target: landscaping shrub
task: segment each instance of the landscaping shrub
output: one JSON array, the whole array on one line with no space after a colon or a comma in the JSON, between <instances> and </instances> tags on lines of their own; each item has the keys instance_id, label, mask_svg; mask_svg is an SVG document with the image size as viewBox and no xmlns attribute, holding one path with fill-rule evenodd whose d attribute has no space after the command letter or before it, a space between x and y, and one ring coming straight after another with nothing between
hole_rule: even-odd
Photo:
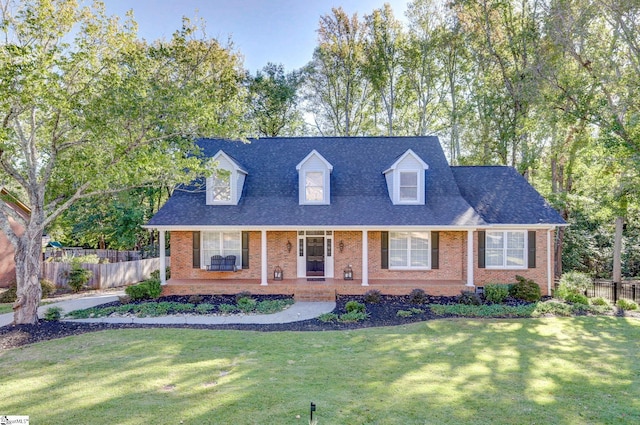
<instances>
[{"instance_id":1,"label":"landscaping shrub","mask_svg":"<svg viewBox=\"0 0 640 425\"><path fill-rule=\"evenodd\" d=\"M252 294L248 291L243 291L237 294L236 294L235 298L236 302L243 298L251 298L252 296Z\"/></svg>"},{"instance_id":2,"label":"landscaping shrub","mask_svg":"<svg viewBox=\"0 0 640 425\"><path fill-rule=\"evenodd\" d=\"M586 305L589 305L589 300L587 296L583 294L577 293L573 293L569 292L571 293L566 294L564 298L564 300L570 303Z\"/></svg>"},{"instance_id":3,"label":"landscaping shrub","mask_svg":"<svg viewBox=\"0 0 640 425\"><path fill-rule=\"evenodd\" d=\"M154 299L159 297L161 293L162 289L160 281L155 279L150 279L140 283L136 285L130 286L125 289L125 292L133 301L147 299Z\"/></svg>"},{"instance_id":4,"label":"landscaping shrub","mask_svg":"<svg viewBox=\"0 0 640 425\"><path fill-rule=\"evenodd\" d=\"M366 309L365 305L356 301L350 301L346 303L345 308L346 312L349 313L354 312L361 313L365 313Z\"/></svg>"},{"instance_id":5,"label":"landscaping shrub","mask_svg":"<svg viewBox=\"0 0 640 425\"><path fill-rule=\"evenodd\" d=\"M432 304L428 306L432 312L439 315L452 315L466 317L531 317L533 311L536 305L534 304L514 306L509 306L502 304L480 305L472 305L458 304L446 305Z\"/></svg>"},{"instance_id":6,"label":"landscaping shrub","mask_svg":"<svg viewBox=\"0 0 640 425\"><path fill-rule=\"evenodd\" d=\"M482 304L481 300L478 294L474 293L475 292L463 290L457 299L458 303L468 305L478 305Z\"/></svg>"},{"instance_id":7,"label":"landscaping shrub","mask_svg":"<svg viewBox=\"0 0 640 425\"><path fill-rule=\"evenodd\" d=\"M235 305L229 304L220 304L218 307L219 311L223 314L230 314L236 311L237 311L237 307Z\"/></svg>"},{"instance_id":8,"label":"landscaping shrub","mask_svg":"<svg viewBox=\"0 0 640 425\"><path fill-rule=\"evenodd\" d=\"M56 291L56 287L54 283L49 280L45 279L41 279L40 282L41 287L42 291L42 298L47 298L54 294Z\"/></svg>"},{"instance_id":9,"label":"landscaping shrub","mask_svg":"<svg viewBox=\"0 0 640 425\"><path fill-rule=\"evenodd\" d=\"M538 317L544 315L567 316L572 316L572 309L571 305L555 300L549 300L549 301L537 303L532 315L534 317Z\"/></svg>"},{"instance_id":10,"label":"landscaping shrub","mask_svg":"<svg viewBox=\"0 0 640 425\"><path fill-rule=\"evenodd\" d=\"M524 301L530 302L534 302L540 300L541 296L541 290L539 286L533 280L517 275L516 278L517 282L510 287L510 295L515 298Z\"/></svg>"},{"instance_id":11,"label":"landscaping shrub","mask_svg":"<svg viewBox=\"0 0 640 425\"><path fill-rule=\"evenodd\" d=\"M71 268L68 273L68 284L75 293L80 292L92 277L93 273L91 270L84 269L78 264L72 262Z\"/></svg>"},{"instance_id":12,"label":"landscaping shrub","mask_svg":"<svg viewBox=\"0 0 640 425\"><path fill-rule=\"evenodd\" d=\"M597 306L610 306L609 301L602 297L591 298L591 304Z\"/></svg>"},{"instance_id":13,"label":"landscaping shrub","mask_svg":"<svg viewBox=\"0 0 640 425\"><path fill-rule=\"evenodd\" d=\"M335 322L339 320L339 319L338 315L334 313L322 313L317 319L324 323Z\"/></svg>"},{"instance_id":14,"label":"landscaping shrub","mask_svg":"<svg viewBox=\"0 0 640 425\"><path fill-rule=\"evenodd\" d=\"M509 291L510 285L504 284L487 284L484 288L484 294L487 301L498 304L503 302L509 295Z\"/></svg>"},{"instance_id":15,"label":"landscaping shrub","mask_svg":"<svg viewBox=\"0 0 640 425\"><path fill-rule=\"evenodd\" d=\"M409 295L409 302L413 304L422 304L426 302L428 297L424 290L417 288L411 291Z\"/></svg>"},{"instance_id":16,"label":"landscaping shrub","mask_svg":"<svg viewBox=\"0 0 640 425\"><path fill-rule=\"evenodd\" d=\"M628 311L629 310L636 310L638 309L638 305L636 302L624 299L619 299L616 304L619 309Z\"/></svg>"},{"instance_id":17,"label":"landscaping shrub","mask_svg":"<svg viewBox=\"0 0 640 425\"><path fill-rule=\"evenodd\" d=\"M160 271L158 270L154 270L156 271L151 272L150 277L152 279L160 280ZM166 267L165 272L167 280L168 279L171 277L170 268L171 267Z\"/></svg>"},{"instance_id":18,"label":"landscaping shrub","mask_svg":"<svg viewBox=\"0 0 640 425\"><path fill-rule=\"evenodd\" d=\"M264 300L258 303L256 307L256 311L262 314L269 314L281 311L287 307L293 304L293 299L280 299L278 300Z\"/></svg>"},{"instance_id":19,"label":"landscaping shrub","mask_svg":"<svg viewBox=\"0 0 640 425\"><path fill-rule=\"evenodd\" d=\"M409 310L398 310L396 314L399 317L407 318L415 315L424 313L424 309L412 308Z\"/></svg>"},{"instance_id":20,"label":"landscaping shrub","mask_svg":"<svg viewBox=\"0 0 640 425\"><path fill-rule=\"evenodd\" d=\"M364 295L364 299L365 303L373 304L380 303L381 301L381 292L378 290L368 290Z\"/></svg>"},{"instance_id":21,"label":"landscaping shrub","mask_svg":"<svg viewBox=\"0 0 640 425\"><path fill-rule=\"evenodd\" d=\"M216 308L216 305L208 303L200 303L196 305L195 309L197 313L202 314L208 314L214 312Z\"/></svg>"},{"instance_id":22,"label":"landscaping shrub","mask_svg":"<svg viewBox=\"0 0 640 425\"><path fill-rule=\"evenodd\" d=\"M46 311L44 315L44 320L49 321L58 321L61 319L62 315L62 308L58 307L51 307L46 310Z\"/></svg>"},{"instance_id":23,"label":"landscaping shrub","mask_svg":"<svg viewBox=\"0 0 640 425\"><path fill-rule=\"evenodd\" d=\"M6 291L0 295L0 303L12 303L16 301L17 297L17 285L14 281L9 287L7 291Z\"/></svg>"},{"instance_id":24,"label":"landscaping shrub","mask_svg":"<svg viewBox=\"0 0 640 425\"><path fill-rule=\"evenodd\" d=\"M576 271L571 271L569 272L563 273L559 281L559 288L563 288L570 292L584 294L587 289L592 285L592 280L589 274L584 273Z\"/></svg>"},{"instance_id":25,"label":"landscaping shrub","mask_svg":"<svg viewBox=\"0 0 640 425\"><path fill-rule=\"evenodd\" d=\"M238 309L245 313L249 313L254 311L256 309L257 301L254 299L250 297L242 297L237 300L237 305Z\"/></svg>"},{"instance_id":26,"label":"landscaping shrub","mask_svg":"<svg viewBox=\"0 0 640 425\"><path fill-rule=\"evenodd\" d=\"M339 316L339 320L344 323L352 323L361 321L366 320L369 316L369 314L364 311L361 311L353 310L351 311L346 313Z\"/></svg>"}]
</instances>

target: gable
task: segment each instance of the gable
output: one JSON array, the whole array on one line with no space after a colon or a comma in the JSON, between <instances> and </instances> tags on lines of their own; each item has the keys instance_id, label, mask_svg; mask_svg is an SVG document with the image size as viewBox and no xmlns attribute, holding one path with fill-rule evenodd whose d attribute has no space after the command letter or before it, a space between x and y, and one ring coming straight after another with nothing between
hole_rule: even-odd
<instances>
[{"instance_id":1,"label":"gable","mask_svg":"<svg viewBox=\"0 0 640 425\"><path fill-rule=\"evenodd\" d=\"M425 201L425 171L429 167L413 150L409 149L398 158L388 169L383 172L386 179L388 193L391 200L394 205L424 205Z\"/></svg>"}]
</instances>

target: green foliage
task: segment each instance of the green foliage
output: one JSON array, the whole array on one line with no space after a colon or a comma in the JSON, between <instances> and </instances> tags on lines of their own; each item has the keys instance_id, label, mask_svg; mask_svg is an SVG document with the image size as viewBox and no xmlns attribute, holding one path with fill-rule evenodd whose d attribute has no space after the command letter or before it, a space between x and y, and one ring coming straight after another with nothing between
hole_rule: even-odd
<instances>
[{"instance_id":1,"label":"green foliage","mask_svg":"<svg viewBox=\"0 0 640 425\"><path fill-rule=\"evenodd\" d=\"M244 298L251 298L252 296L252 294L248 291L243 291L237 294L236 294L235 298L236 302L237 302Z\"/></svg>"},{"instance_id":2,"label":"green foliage","mask_svg":"<svg viewBox=\"0 0 640 425\"><path fill-rule=\"evenodd\" d=\"M216 309L216 305L208 303L198 303L195 307L195 311L199 314L208 314L213 313Z\"/></svg>"},{"instance_id":3,"label":"green foliage","mask_svg":"<svg viewBox=\"0 0 640 425\"><path fill-rule=\"evenodd\" d=\"M484 294L487 301L498 304L503 302L509 295L510 285L504 284L487 284L484 288Z\"/></svg>"},{"instance_id":4,"label":"green foliage","mask_svg":"<svg viewBox=\"0 0 640 425\"><path fill-rule=\"evenodd\" d=\"M239 310L245 313L249 313L254 311L255 310L257 305L257 301L254 299L250 297L242 297L237 300L237 306Z\"/></svg>"},{"instance_id":5,"label":"green foliage","mask_svg":"<svg viewBox=\"0 0 640 425\"><path fill-rule=\"evenodd\" d=\"M362 321L366 320L369 316L368 312L356 310L352 310L352 311L339 315L339 321L345 323L353 323Z\"/></svg>"},{"instance_id":6,"label":"green foliage","mask_svg":"<svg viewBox=\"0 0 640 425\"><path fill-rule=\"evenodd\" d=\"M617 307L622 310L629 311L634 310L638 310L638 305L636 302L624 299L619 299L616 304Z\"/></svg>"},{"instance_id":7,"label":"green foliage","mask_svg":"<svg viewBox=\"0 0 640 425\"><path fill-rule=\"evenodd\" d=\"M332 322L336 322L339 320L339 316L337 314L333 313L322 313L318 318L321 322L326 323Z\"/></svg>"},{"instance_id":8,"label":"green foliage","mask_svg":"<svg viewBox=\"0 0 640 425\"><path fill-rule=\"evenodd\" d=\"M68 273L68 284L75 293L80 292L85 286L91 278L94 273L90 270L85 269L76 264L72 263L71 268Z\"/></svg>"},{"instance_id":9,"label":"green foliage","mask_svg":"<svg viewBox=\"0 0 640 425\"><path fill-rule=\"evenodd\" d=\"M44 320L49 321L58 321L62 318L62 314L63 310L61 307L51 307L46 310L46 311L44 315Z\"/></svg>"},{"instance_id":10,"label":"green foliage","mask_svg":"<svg viewBox=\"0 0 640 425\"><path fill-rule=\"evenodd\" d=\"M591 304L597 306L610 306L610 305L609 301L602 297L596 297L591 299Z\"/></svg>"},{"instance_id":11,"label":"green foliage","mask_svg":"<svg viewBox=\"0 0 640 425\"><path fill-rule=\"evenodd\" d=\"M294 303L293 299L280 299L276 300L265 300L258 302L256 307L256 311L261 314L270 314L278 312L283 310L290 306Z\"/></svg>"},{"instance_id":12,"label":"green foliage","mask_svg":"<svg viewBox=\"0 0 640 425\"><path fill-rule=\"evenodd\" d=\"M524 278L524 277L517 275L516 278L517 282L510 286L510 295L515 298L521 300L529 302L534 302L540 300L541 296L541 290L539 286L533 280Z\"/></svg>"},{"instance_id":13,"label":"green foliage","mask_svg":"<svg viewBox=\"0 0 640 425\"><path fill-rule=\"evenodd\" d=\"M413 304L422 304L426 302L428 297L424 290L423 290L419 288L415 288L410 292L409 297L409 302Z\"/></svg>"},{"instance_id":14,"label":"green foliage","mask_svg":"<svg viewBox=\"0 0 640 425\"><path fill-rule=\"evenodd\" d=\"M366 310L366 306L363 304L356 301L350 301L345 304L345 309L347 313L356 312L360 313L364 313Z\"/></svg>"},{"instance_id":15,"label":"green foliage","mask_svg":"<svg viewBox=\"0 0 640 425\"><path fill-rule=\"evenodd\" d=\"M396 314L399 317L407 318L415 315L424 313L424 309L412 308L408 310L398 310Z\"/></svg>"},{"instance_id":16,"label":"green foliage","mask_svg":"<svg viewBox=\"0 0 640 425\"><path fill-rule=\"evenodd\" d=\"M235 306L237 305L229 304L228 304L224 303L226 304L221 304L218 306L218 310L223 314L230 314L235 312L239 309Z\"/></svg>"},{"instance_id":17,"label":"green foliage","mask_svg":"<svg viewBox=\"0 0 640 425\"><path fill-rule=\"evenodd\" d=\"M587 296L583 294L575 293L568 293L564 298L564 300L570 303L577 304L589 305L589 300Z\"/></svg>"},{"instance_id":18,"label":"green foliage","mask_svg":"<svg viewBox=\"0 0 640 425\"><path fill-rule=\"evenodd\" d=\"M441 315L451 315L465 317L530 317L535 308L535 304L515 306L510 306L502 304L480 305L471 305L459 304L447 305L431 304L427 306L434 314Z\"/></svg>"},{"instance_id":19,"label":"green foliage","mask_svg":"<svg viewBox=\"0 0 640 425\"><path fill-rule=\"evenodd\" d=\"M57 288L56 287L54 283L49 280L45 279L41 279L40 282L41 287L42 291L42 298L47 298L55 294Z\"/></svg>"},{"instance_id":20,"label":"green foliage","mask_svg":"<svg viewBox=\"0 0 640 425\"><path fill-rule=\"evenodd\" d=\"M380 303L381 301L381 292L378 290L368 290L364 295L364 302L366 303L373 304Z\"/></svg>"},{"instance_id":21,"label":"green foliage","mask_svg":"<svg viewBox=\"0 0 640 425\"><path fill-rule=\"evenodd\" d=\"M458 303L468 305L480 305L482 302L481 298L475 292L463 290L459 296L457 298Z\"/></svg>"},{"instance_id":22,"label":"green foliage","mask_svg":"<svg viewBox=\"0 0 640 425\"><path fill-rule=\"evenodd\" d=\"M160 280L160 271L158 270L153 270L155 271L151 272L150 277L151 279ZM171 277L170 268L171 267L166 267L165 273L166 275L167 280L168 279Z\"/></svg>"},{"instance_id":23,"label":"green foliage","mask_svg":"<svg viewBox=\"0 0 640 425\"><path fill-rule=\"evenodd\" d=\"M153 279L148 279L138 284L130 286L125 289L125 293L133 300L137 300L152 299L158 298L161 294L162 288L160 281Z\"/></svg>"},{"instance_id":24,"label":"green foliage","mask_svg":"<svg viewBox=\"0 0 640 425\"><path fill-rule=\"evenodd\" d=\"M12 303L16 301L17 297L17 286L15 282L10 285L6 291L1 294L0 295L0 303Z\"/></svg>"}]
</instances>

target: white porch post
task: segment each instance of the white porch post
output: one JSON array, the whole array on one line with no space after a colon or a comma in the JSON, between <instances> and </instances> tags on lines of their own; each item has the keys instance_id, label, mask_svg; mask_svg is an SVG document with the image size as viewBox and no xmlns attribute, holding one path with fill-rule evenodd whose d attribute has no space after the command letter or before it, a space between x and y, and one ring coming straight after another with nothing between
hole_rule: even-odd
<instances>
[{"instance_id":1,"label":"white porch post","mask_svg":"<svg viewBox=\"0 0 640 425\"><path fill-rule=\"evenodd\" d=\"M473 248L474 244L473 235L474 232L472 230L468 230L467 233L467 281L466 286L470 287L474 287L474 252Z\"/></svg>"},{"instance_id":2,"label":"white porch post","mask_svg":"<svg viewBox=\"0 0 640 425\"><path fill-rule=\"evenodd\" d=\"M163 230L159 230L159 245L160 273L160 277L161 285L166 285L166 252L165 231Z\"/></svg>"},{"instance_id":3,"label":"white porch post","mask_svg":"<svg viewBox=\"0 0 640 425\"><path fill-rule=\"evenodd\" d=\"M548 229L547 234L547 269L548 291L547 295L551 295L552 285L552 258L551 251L552 247L551 234L551 229Z\"/></svg>"},{"instance_id":4,"label":"white porch post","mask_svg":"<svg viewBox=\"0 0 640 425\"><path fill-rule=\"evenodd\" d=\"M362 234L362 286L369 286L368 279L368 231L363 229Z\"/></svg>"},{"instance_id":5,"label":"white porch post","mask_svg":"<svg viewBox=\"0 0 640 425\"><path fill-rule=\"evenodd\" d=\"M261 230L261 285L265 286L268 285L267 278L268 271L267 252L267 234L266 230Z\"/></svg>"}]
</instances>

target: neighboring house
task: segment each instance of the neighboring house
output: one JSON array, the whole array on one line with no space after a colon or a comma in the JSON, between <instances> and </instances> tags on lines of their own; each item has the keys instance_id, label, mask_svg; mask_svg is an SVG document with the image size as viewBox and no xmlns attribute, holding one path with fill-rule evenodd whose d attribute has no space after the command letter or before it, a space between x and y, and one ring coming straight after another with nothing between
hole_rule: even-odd
<instances>
[{"instance_id":1,"label":"neighboring house","mask_svg":"<svg viewBox=\"0 0 640 425\"><path fill-rule=\"evenodd\" d=\"M2 230L0 230L0 287L8 287L15 282L16 277L15 270L15 259L14 261L15 252L14 248ZM0 188L0 202L2 202L18 214L26 218L30 215L30 209L4 188ZM11 227L16 234L22 234L24 231L23 227L11 217L9 215L9 222Z\"/></svg>"},{"instance_id":2,"label":"neighboring house","mask_svg":"<svg viewBox=\"0 0 640 425\"><path fill-rule=\"evenodd\" d=\"M351 138L274 138L252 139L247 143L225 140L203 139L198 142L204 156L211 158L218 167L213 176L176 189L168 201L145 227L160 230L161 244L169 231L172 256L171 276L164 293L234 293L244 290L256 293L297 293L306 287L325 288L333 292L355 294L374 289L393 294L406 293L416 287L434 295L452 295L492 282L514 282L517 274L533 279L547 295L552 285L553 245L556 227L566 225L562 219L523 177L510 167L487 166L449 167L437 137L355 137ZM345 280L345 269L352 270L353 280ZM230 267L223 259L235 255L235 261ZM281 270L284 280L274 280L275 273Z\"/></svg>"}]
</instances>

